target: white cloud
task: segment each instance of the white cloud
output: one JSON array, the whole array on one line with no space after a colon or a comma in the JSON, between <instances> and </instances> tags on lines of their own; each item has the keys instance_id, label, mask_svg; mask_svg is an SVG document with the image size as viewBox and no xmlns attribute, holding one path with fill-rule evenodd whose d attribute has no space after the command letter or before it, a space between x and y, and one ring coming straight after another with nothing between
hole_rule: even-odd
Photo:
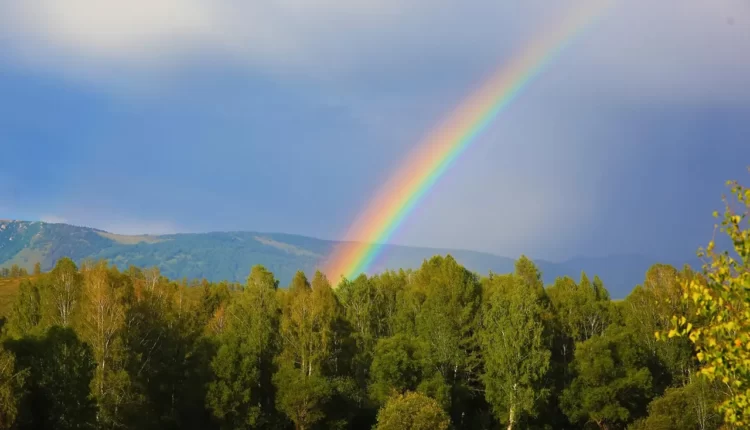
<instances>
[{"instance_id":1,"label":"white cloud","mask_svg":"<svg viewBox=\"0 0 750 430\"><path fill-rule=\"evenodd\" d=\"M55 215L43 215L39 217L40 221L48 223L68 223L68 221L66 218Z\"/></svg>"},{"instance_id":2,"label":"white cloud","mask_svg":"<svg viewBox=\"0 0 750 430\"><path fill-rule=\"evenodd\" d=\"M153 235L171 234L180 232L174 224L170 222L158 221L119 220L113 220L108 219L97 225L97 228L113 233L127 235L155 234Z\"/></svg>"}]
</instances>

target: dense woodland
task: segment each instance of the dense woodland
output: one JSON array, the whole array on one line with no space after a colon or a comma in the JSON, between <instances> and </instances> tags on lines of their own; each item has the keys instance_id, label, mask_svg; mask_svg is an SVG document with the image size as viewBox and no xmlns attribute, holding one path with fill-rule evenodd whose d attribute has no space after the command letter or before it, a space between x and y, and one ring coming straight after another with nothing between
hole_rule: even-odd
<instances>
[{"instance_id":1,"label":"dense woodland","mask_svg":"<svg viewBox=\"0 0 750 430\"><path fill-rule=\"evenodd\" d=\"M157 268L120 270L104 261L82 263L79 268L69 259L60 259L52 271L25 278L2 329L4 338L0 352L0 428L39 429L243 429L247 428L508 429L708 429L745 427L750 411L747 401L750 361L750 229L743 229L746 214L735 207L749 208L750 192L732 184L739 205L728 205L722 224L735 251L721 255L712 241L703 255L708 263L703 273L661 265L653 266L625 300L612 302L601 279L582 273L580 279L560 278L546 287L534 262L521 256L513 273L480 276L465 269L451 257L435 256L415 271L399 271L341 281L334 287L319 271L310 279L300 272L282 289L272 273L260 266L252 267L245 284L174 281L161 276Z\"/></svg>"}]
</instances>

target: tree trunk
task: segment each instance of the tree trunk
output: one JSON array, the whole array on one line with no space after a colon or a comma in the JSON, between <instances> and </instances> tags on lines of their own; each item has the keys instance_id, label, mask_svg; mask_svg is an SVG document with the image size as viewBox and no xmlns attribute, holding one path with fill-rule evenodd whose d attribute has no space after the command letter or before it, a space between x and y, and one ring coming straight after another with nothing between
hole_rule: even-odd
<instances>
[{"instance_id":1,"label":"tree trunk","mask_svg":"<svg viewBox=\"0 0 750 430\"><path fill-rule=\"evenodd\" d=\"M509 420L507 430L512 430L514 426L515 418L515 409L514 405L511 405L509 413Z\"/></svg>"}]
</instances>

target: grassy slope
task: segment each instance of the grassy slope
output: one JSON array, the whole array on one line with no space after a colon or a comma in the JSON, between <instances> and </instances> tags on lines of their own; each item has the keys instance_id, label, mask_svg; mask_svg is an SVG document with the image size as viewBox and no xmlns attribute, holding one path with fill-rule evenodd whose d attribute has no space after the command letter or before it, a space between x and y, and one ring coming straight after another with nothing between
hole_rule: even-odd
<instances>
[{"instance_id":1,"label":"grassy slope","mask_svg":"<svg viewBox=\"0 0 750 430\"><path fill-rule=\"evenodd\" d=\"M9 315L12 304L16 297L21 282L25 279L33 280L35 278L33 277L8 279L6 278L0 278L0 317L6 317Z\"/></svg>"}]
</instances>

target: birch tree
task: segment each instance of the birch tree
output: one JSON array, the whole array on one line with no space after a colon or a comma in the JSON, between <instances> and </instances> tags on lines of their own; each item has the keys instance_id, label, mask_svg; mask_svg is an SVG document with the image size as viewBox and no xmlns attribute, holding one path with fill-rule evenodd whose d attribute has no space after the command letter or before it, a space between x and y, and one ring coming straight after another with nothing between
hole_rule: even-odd
<instances>
[{"instance_id":1,"label":"birch tree","mask_svg":"<svg viewBox=\"0 0 750 430\"><path fill-rule=\"evenodd\" d=\"M544 378L550 366L551 353L542 317L544 312L543 299L536 288L529 288L528 280L514 274L501 276L491 275L486 284L487 292L481 320L480 342L484 359L484 369L483 380L485 384L486 398L498 420L505 424L508 430L517 428L525 416L535 416L538 412L549 394L549 390L544 384Z\"/></svg>"}]
</instances>

